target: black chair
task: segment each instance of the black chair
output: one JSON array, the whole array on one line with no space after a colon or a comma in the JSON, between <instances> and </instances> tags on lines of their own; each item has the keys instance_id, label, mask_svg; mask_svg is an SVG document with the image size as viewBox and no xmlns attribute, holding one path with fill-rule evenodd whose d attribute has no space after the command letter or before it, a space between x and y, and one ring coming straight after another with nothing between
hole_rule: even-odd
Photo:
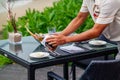
<instances>
[{"instance_id":1,"label":"black chair","mask_svg":"<svg viewBox=\"0 0 120 80\"><path fill-rule=\"evenodd\" d=\"M97 57L87 59L74 62L73 64L77 66L78 67L85 69L86 69L86 68L90 63L92 60L114 60L115 58L115 54L113 55L109 55Z\"/></svg>"},{"instance_id":2,"label":"black chair","mask_svg":"<svg viewBox=\"0 0 120 80\"><path fill-rule=\"evenodd\" d=\"M120 60L106 60L108 61L104 60L103 61L101 60L96 61L98 60L94 61L92 61L85 70L85 71L82 76L81 76L79 80L120 80ZM50 71L50 72L47 73L48 77L48 80L66 80L55 73Z\"/></svg>"},{"instance_id":3,"label":"black chair","mask_svg":"<svg viewBox=\"0 0 120 80\"><path fill-rule=\"evenodd\" d=\"M76 80L76 67L80 67L81 68L86 69L86 68L90 63L92 60L114 60L117 53L118 52L114 53L111 55L107 55L98 57L92 58L87 59L78 61L72 63L72 70L73 80ZM116 42L113 42L108 40L104 38L104 42L105 41L109 43L117 45ZM97 38L100 40L101 40L103 39Z\"/></svg>"},{"instance_id":4,"label":"black chair","mask_svg":"<svg viewBox=\"0 0 120 80\"><path fill-rule=\"evenodd\" d=\"M79 67L83 69L87 69L86 68L90 63L92 60L114 60L116 55L116 54L112 55L109 55L103 56L92 58L87 59L78 61L77 62L73 62L72 65L72 69L71 69L73 77L73 80L76 80L76 67Z\"/></svg>"}]
</instances>

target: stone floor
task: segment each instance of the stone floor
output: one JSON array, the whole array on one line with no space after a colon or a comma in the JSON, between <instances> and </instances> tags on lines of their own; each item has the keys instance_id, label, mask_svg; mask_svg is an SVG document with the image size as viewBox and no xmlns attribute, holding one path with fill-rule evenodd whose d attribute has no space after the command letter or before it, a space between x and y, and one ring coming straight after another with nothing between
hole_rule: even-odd
<instances>
[{"instance_id":1,"label":"stone floor","mask_svg":"<svg viewBox=\"0 0 120 80\"><path fill-rule=\"evenodd\" d=\"M0 68L0 80L27 80L27 69L17 64L12 64L8 65L2 68ZM62 76L62 65L55 65L57 66L52 66L43 68L37 69L35 74L36 78L36 80L47 80L47 72L49 71L53 71L58 74ZM83 69L77 68L77 80L84 71ZM71 77L72 76L68 76L70 77L70 80L72 80ZM70 70L72 69L70 68L69 68Z\"/></svg>"}]
</instances>

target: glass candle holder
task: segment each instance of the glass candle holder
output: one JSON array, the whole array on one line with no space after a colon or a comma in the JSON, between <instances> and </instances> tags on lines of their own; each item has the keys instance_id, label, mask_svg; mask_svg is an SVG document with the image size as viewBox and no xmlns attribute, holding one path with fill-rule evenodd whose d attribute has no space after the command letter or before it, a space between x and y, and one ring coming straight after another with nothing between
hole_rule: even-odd
<instances>
[{"instance_id":1,"label":"glass candle holder","mask_svg":"<svg viewBox=\"0 0 120 80\"><path fill-rule=\"evenodd\" d=\"M17 33L12 32L8 33L8 40L10 44L17 44L15 45L20 44L22 43L22 35L19 31L18 33Z\"/></svg>"}]
</instances>

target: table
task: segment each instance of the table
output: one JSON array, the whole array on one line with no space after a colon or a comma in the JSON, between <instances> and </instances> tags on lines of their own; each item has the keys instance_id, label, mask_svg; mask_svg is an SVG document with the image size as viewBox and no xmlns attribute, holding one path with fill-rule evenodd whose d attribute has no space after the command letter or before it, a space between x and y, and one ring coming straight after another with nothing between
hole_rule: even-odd
<instances>
[{"instance_id":1,"label":"table","mask_svg":"<svg viewBox=\"0 0 120 80\"><path fill-rule=\"evenodd\" d=\"M70 62L86 59L93 57L96 57L105 55L109 55L115 53L117 53L117 46L112 44L107 44L107 46L100 48L92 48L87 44L81 44L77 46L84 48L85 50L84 52L76 53L71 54L63 51L59 49L59 47L55 50L60 54L59 56L55 56L51 55L47 58L37 59L31 59L29 56L30 53L40 51L46 51L44 47L37 42L33 37L29 36L27 37L23 37L22 40L22 44L18 45L9 44L8 41L9 40L0 40L0 54L1 54L11 59L17 63L25 67L26 69L27 67L28 73L28 80L35 80L35 71L36 69L46 67L55 65L60 64L64 64L63 70L64 74L64 78L66 78L66 80L68 80L68 63Z\"/></svg>"}]
</instances>

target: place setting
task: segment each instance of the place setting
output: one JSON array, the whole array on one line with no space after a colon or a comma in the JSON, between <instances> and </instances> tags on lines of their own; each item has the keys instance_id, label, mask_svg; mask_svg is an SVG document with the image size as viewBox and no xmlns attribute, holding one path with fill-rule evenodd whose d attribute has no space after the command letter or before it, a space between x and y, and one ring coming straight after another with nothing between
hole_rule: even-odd
<instances>
[{"instance_id":1,"label":"place setting","mask_svg":"<svg viewBox=\"0 0 120 80\"><path fill-rule=\"evenodd\" d=\"M84 48L76 46L73 42L72 44L68 45L61 46L60 48L61 50L71 54L76 53L84 52L86 50Z\"/></svg>"},{"instance_id":2,"label":"place setting","mask_svg":"<svg viewBox=\"0 0 120 80\"><path fill-rule=\"evenodd\" d=\"M103 48L108 47L108 43L105 41L97 39L91 39L89 40L84 41L80 42L76 42L76 44L75 42L76 46L83 47L90 50L102 49Z\"/></svg>"},{"instance_id":3,"label":"place setting","mask_svg":"<svg viewBox=\"0 0 120 80\"><path fill-rule=\"evenodd\" d=\"M102 40L91 40L87 43L92 47L105 47L107 44L107 42Z\"/></svg>"},{"instance_id":4,"label":"place setting","mask_svg":"<svg viewBox=\"0 0 120 80\"><path fill-rule=\"evenodd\" d=\"M47 52L34 52L29 54L30 59L38 59L49 58L50 54Z\"/></svg>"}]
</instances>

